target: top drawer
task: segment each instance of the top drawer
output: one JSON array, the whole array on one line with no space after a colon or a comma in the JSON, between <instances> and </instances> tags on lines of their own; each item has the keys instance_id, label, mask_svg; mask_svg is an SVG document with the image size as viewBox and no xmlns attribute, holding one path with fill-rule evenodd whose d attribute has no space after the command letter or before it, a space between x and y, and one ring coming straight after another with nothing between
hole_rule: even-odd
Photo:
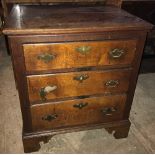
<instances>
[{"instance_id":1,"label":"top drawer","mask_svg":"<svg viewBox=\"0 0 155 155\"><path fill-rule=\"evenodd\" d=\"M57 69L79 68L84 67L102 66L105 65L105 66L112 65L130 65L133 61L136 48L137 41L135 40L121 40L117 41L101 41L77 42L57 43L53 43L31 44L25 44L23 45L25 61L26 69L28 71L43 71Z\"/></svg>"}]
</instances>

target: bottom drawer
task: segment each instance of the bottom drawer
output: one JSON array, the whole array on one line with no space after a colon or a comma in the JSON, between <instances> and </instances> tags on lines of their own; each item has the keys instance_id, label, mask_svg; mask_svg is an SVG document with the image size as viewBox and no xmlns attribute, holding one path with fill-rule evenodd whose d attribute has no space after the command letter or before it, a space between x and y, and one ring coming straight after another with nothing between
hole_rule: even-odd
<instances>
[{"instance_id":1,"label":"bottom drawer","mask_svg":"<svg viewBox=\"0 0 155 155\"><path fill-rule=\"evenodd\" d=\"M114 95L112 96L96 97L81 99L72 100L57 102L53 102L48 104L42 105L36 105L31 107L32 124L33 130L33 131L37 131L50 130L55 128L59 128L63 127L80 125L98 123L105 122L110 122L122 119L122 118L124 107L126 100L126 95Z\"/></svg>"}]
</instances>

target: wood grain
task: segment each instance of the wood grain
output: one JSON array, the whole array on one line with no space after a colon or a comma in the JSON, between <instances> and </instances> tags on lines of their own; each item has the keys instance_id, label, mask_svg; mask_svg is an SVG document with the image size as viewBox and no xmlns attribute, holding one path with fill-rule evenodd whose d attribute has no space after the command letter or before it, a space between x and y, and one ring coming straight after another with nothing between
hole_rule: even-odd
<instances>
[{"instance_id":1,"label":"wood grain","mask_svg":"<svg viewBox=\"0 0 155 155\"><path fill-rule=\"evenodd\" d=\"M120 93L125 92L128 90L128 86L130 78L130 74L131 70L127 69L126 70L122 70L102 71L91 71L85 72L65 73L54 74L44 75L28 76L27 79L29 98L30 102L42 101L40 96L39 93L42 87L43 88L49 86L55 86L58 88L57 89L51 92L46 95L46 101L53 99L58 99L68 97L72 97L88 95L100 94L109 93ZM111 80L118 80L119 84L115 87L110 87L106 86L106 83ZM73 79L76 77L81 75L86 75L90 77L82 82Z\"/></svg>"},{"instance_id":2,"label":"wood grain","mask_svg":"<svg viewBox=\"0 0 155 155\"><path fill-rule=\"evenodd\" d=\"M7 4L8 3L50 3L57 2L55 3L70 2L74 2L72 3L77 2L89 2L87 3L92 2L102 2L106 1L106 3L111 4L117 4L121 2L121 0L5 0Z\"/></svg>"},{"instance_id":3,"label":"wood grain","mask_svg":"<svg viewBox=\"0 0 155 155\"><path fill-rule=\"evenodd\" d=\"M79 5L77 4L89 5L87 4L91 5L95 5L99 3L101 5L113 5L119 7L121 7L122 1L123 0L1 0L1 2L3 6L3 15L5 18L9 15L10 11L10 6L11 4L11 9L14 4L33 4L37 5L35 4L43 5L41 4L46 5L44 4L49 5L55 5L62 4L60 5L69 4L74 4Z\"/></svg>"},{"instance_id":4,"label":"wood grain","mask_svg":"<svg viewBox=\"0 0 155 155\"><path fill-rule=\"evenodd\" d=\"M123 65L131 65L134 58L135 53L137 44L137 40L123 40L117 41L119 40L114 41L110 40L111 41L105 41L83 42L58 43L40 44L24 44L23 46L24 54L26 69L28 71L43 71L55 69L60 69L86 67L98 66ZM119 49L124 50L124 54L119 58L113 58L110 56L110 52L115 49ZM52 55L55 57L48 62L37 58L41 55ZM81 47L88 47L92 48L85 54L83 54L77 51L78 50L76 49Z\"/></svg>"},{"instance_id":5,"label":"wood grain","mask_svg":"<svg viewBox=\"0 0 155 155\"><path fill-rule=\"evenodd\" d=\"M49 130L55 128L63 128L63 127L79 125L93 123L110 122L114 121L119 120L122 118L122 113L126 99L126 95L118 95L114 96L107 96L103 97L91 98L75 100L70 100L63 102L50 103L48 104L36 106L31 107L32 123L33 132L34 131L38 131ZM112 115L105 115L100 111L103 109L108 107L116 107L117 111L112 113ZM41 119L47 115L51 115L52 114L57 114L58 116L56 119L49 121ZM77 104L82 103L80 102L87 103L89 104L85 107L81 109L75 108L74 105Z\"/></svg>"},{"instance_id":6,"label":"wood grain","mask_svg":"<svg viewBox=\"0 0 155 155\"><path fill-rule=\"evenodd\" d=\"M116 7L106 6L87 7L59 6L33 6L33 5L28 7L24 5L15 6L7 20L4 30L3 29L4 34L40 34L38 35L45 34L55 34L74 33L99 32L114 31L137 30L147 30L153 27L152 25L122 10Z\"/></svg>"}]
</instances>

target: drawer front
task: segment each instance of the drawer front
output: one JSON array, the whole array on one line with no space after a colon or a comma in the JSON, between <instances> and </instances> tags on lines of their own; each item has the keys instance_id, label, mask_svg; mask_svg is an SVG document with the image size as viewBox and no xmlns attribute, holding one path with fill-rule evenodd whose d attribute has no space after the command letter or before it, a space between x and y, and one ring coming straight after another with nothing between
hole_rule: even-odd
<instances>
[{"instance_id":1,"label":"drawer front","mask_svg":"<svg viewBox=\"0 0 155 155\"><path fill-rule=\"evenodd\" d=\"M127 69L123 70L102 71L95 71L79 72L52 74L44 75L28 76L27 78L29 97L30 103L34 102L34 103L38 101L41 102L49 100L54 99L69 97L100 94L109 93L119 93L126 92L128 89L130 74L131 70Z\"/></svg>"},{"instance_id":2,"label":"drawer front","mask_svg":"<svg viewBox=\"0 0 155 155\"><path fill-rule=\"evenodd\" d=\"M110 122L122 119L123 112L126 99L126 95L115 95L113 96L97 97L84 99L74 100L65 101L61 102L45 104L46 105L33 106L31 107L31 111L32 121L33 131L50 130L50 129L59 128L63 127L80 125L98 123L105 122Z\"/></svg>"},{"instance_id":3,"label":"drawer front","mask_svg":"<svg viewBox=\"0 0 155 155\"><path fill-rule=\"evenodd\" d=\"M64 43L60 43L38 44L25 44L23 45L25 61L26 69L28 71L41 71L57 69L79 68L84 67L98 66L109 65L127 65L131 64L135 53L137 41L135 40L126 40L124 41L106 41L86 42L82 42Z\"/></svg>"}]
</instances>

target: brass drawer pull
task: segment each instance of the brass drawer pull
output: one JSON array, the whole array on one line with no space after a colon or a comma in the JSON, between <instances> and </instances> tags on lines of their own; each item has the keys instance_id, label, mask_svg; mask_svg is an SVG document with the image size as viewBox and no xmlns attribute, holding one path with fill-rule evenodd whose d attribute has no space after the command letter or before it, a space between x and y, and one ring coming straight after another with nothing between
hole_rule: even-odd
<instances>
[{"instance_id":1,"label":"brass drawer pull","mask_svg":"<svg viewBox=\"0 0 155 155\"><path fill-rule=\"evenodd\" d=\"M87 54L91 51L92 47L90 46L80 46L82 47L77 47L76 50L78 52L82 54L82 55L86 55Z\"/></svg>"},{"instance_id":2,"label":"brass drawer pull","mask_svg":"<svg viewBox=\"0 0 155 155\"><path fill-rule=\"evenodd\" d=\"M101 112L105 115L111 115L118 110L117 109L116 107L107 107L101 110Z\"/></svg>"},{"instance_id":3,"label":"brass drawer pull","mask_svg":"<svg viewBox=\"0 0 155 155\"><path fill-rule=\"evenodd\" d=\"M49 63L51 60L55 59L56 56L54 54L50 54L47 53L43 54L38 55L38 58L37 56L38 60L41 60L45 62L45 63Z\"/></svg>"},{"instance_id":4,"label":"brass drawer pull","mask_svg":"<svg viewBox=\"0 0 155 155\"><path fill-rule=\"evenodd\" d=\"M79 76L76 76L72 79L79 81L79 82L83 82L85 80L89 78L89 76L85 74L83 74Z\"/></svg>"},{"instance_id":5,"label":"brass drawer pull","mask_svg":"<svg viewBox=\"0 0 155 155\"><path fill-rule=\"evenodd\" d=\"M77 104L73 105L74 108L78 108L81 109L87 106L89 104L87 103L82 103L84 102Z\"/></svg>"},{"instance_id":6,"label":"brass drawer pull","mask_svg":"<svg viewBox=\"0 0 155 155\"><path fill-rule=\"evenodd\" d=\"M55 86L48 86L41 88L39 93L42 100L46 100L46 95L51 92L57 89L57 86L53 85Z\"/></svg>"},{"instance_id":7,"label":"brass drawer pull","mask_svg":"<svg viewBox=\"0 0 155 155\"><path fill-rule=\"evenodd\" d=\"M124 54L125 53L123 49L116 49L118 48L111 50L109 53L110 57L114 59L116 59L122 57Z\"/></svg>"},{"instance_id":8,"label":"brass drawer pull","mask_svg":"<svg viewBox=\"0 0 155 155\"><path fill-rule=\"evenodd\" d=\"M107 81L105 85L108 87L115 87L119 85L119 81L117 80L111 80Z\"/></svg>"},{"instance_id":9,"label":"brass drawer pull","mask_svg":"<svg viewBox=\"0 0 155 155\"><path fill-rule=\"evenodd\" d=\"M50 115L51 114L44 116L43 115L42 120L49 121L49 122L57 118L59 116L56 114L52 114Z\"/></svg>"}]
</instances>

